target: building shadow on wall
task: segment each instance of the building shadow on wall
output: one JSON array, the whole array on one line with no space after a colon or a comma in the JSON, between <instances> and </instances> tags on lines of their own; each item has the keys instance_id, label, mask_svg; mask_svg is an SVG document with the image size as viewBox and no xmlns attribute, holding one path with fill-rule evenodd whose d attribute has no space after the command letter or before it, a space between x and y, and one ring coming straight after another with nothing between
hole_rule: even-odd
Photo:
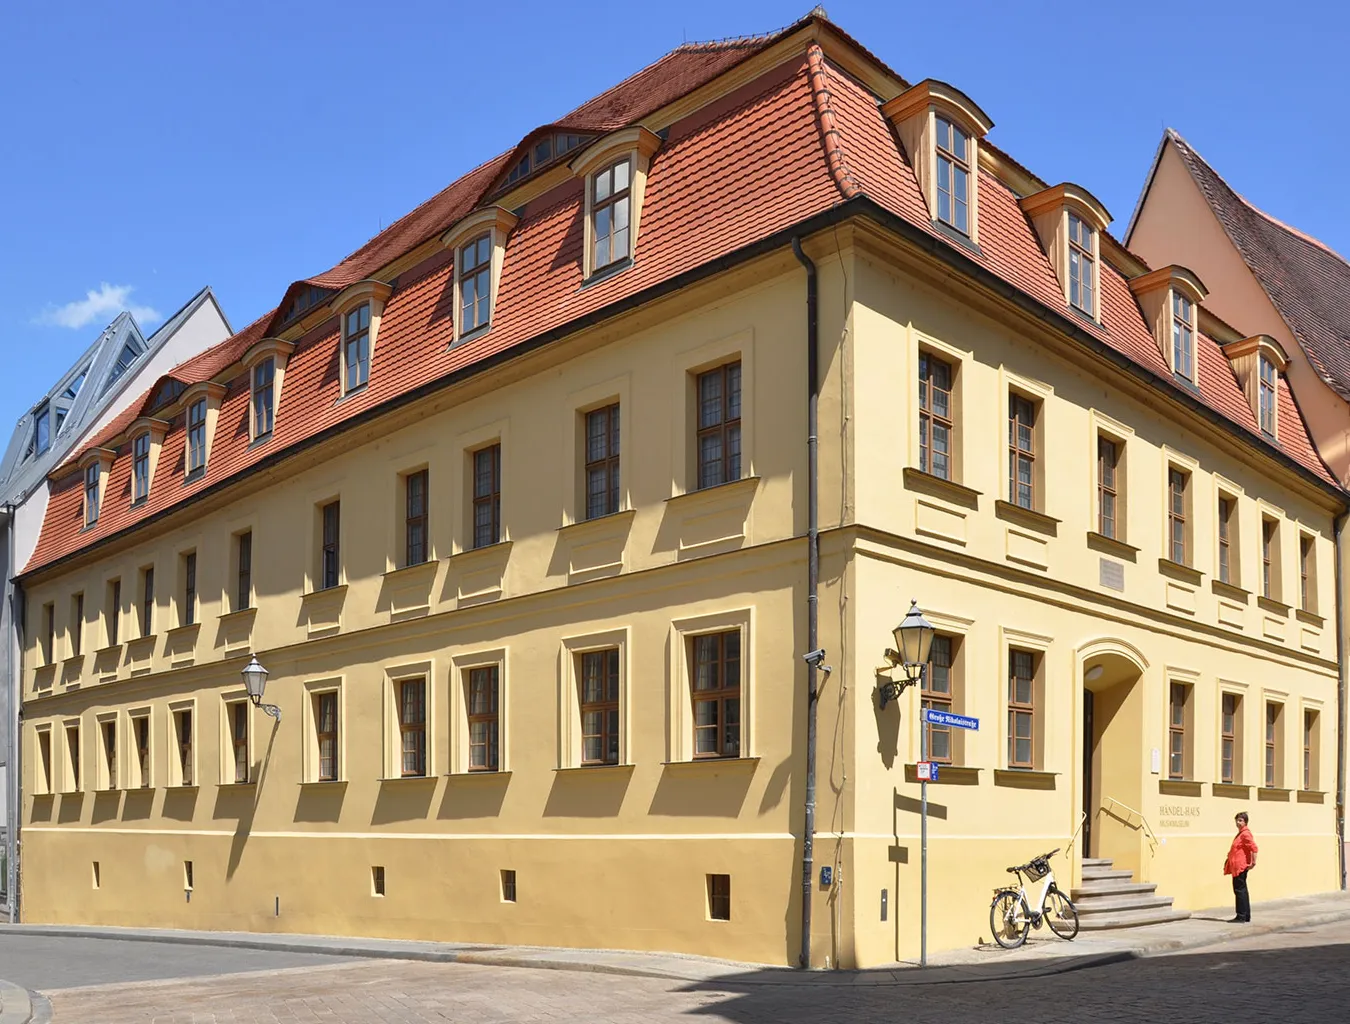
<instances>
[{"instance_id":1,"label":"building shadow on wall","mask_svg":"<svg viewBox=\"0 0 1350 1024\"><path fill-rule=\"evenodd\" d=\"M666 816L723 817L735 818L740 815L757 768L758 761L747 759L727 763L695 762L688 764L672 764L664 767L649 808L649 814Z\"/></svg>"},{"instance_id":2,"label":"building shadow on wall","mask_svg":"<svg viewBox=\"0 0 1350 1024\"><path fill-rule=\"evenodd\" d=\"M119 814L122 797L121 791L98 791L94 796L91 814L91 822L95 824L117 819Z\"/></svg>"},{"instance_id":3,"label":"building shadow on wall","mask_svg":"<svg viewBox=\"0 0 1350 1024\"><path fill-rule=\"evenodd\" d=\"M84 799L84 793L67 793L61 795L59 804L57 808L57 821L61 824L68 824L77 822L81 819Z\"/></svg>"},{"instance_id":4,"label":"building shadow on wall","mask_svg":"<svg viewBox=\"0 0 1350 1024\"><path fill-rule=\"evenodd\" d=\"M180 821L191 821L194 816L198 793L197 787L177 787L166 790L162 811L164 817Z\"/></svg>"},{"instance_id":5,"label":"building shadow on wall","mask_svg":"<svg viewBox=\"0 0 1350 1024\"><path fill-rule=\"evenodd\" d=\"M418 777L412 778L381 781L370 824L377 825L416 820L428 819L439 779L435 777Z\"/></svg>"},{"instance_id":6,"label":"building shadow on wall","mask_svg":"<svg viewBox=\"0 0 1350 1024\"><path fill-rule=\"evenodd\" d=\"M254 785L232 790L222 787L218 789L215 817L238 817L230 849L226 872L227 882L233 878L239 866L249 837L275 743L280 723L274 720L267 747L259 764Z\"/></svg>"},{"instance_id":7,"label":"building shadow on wall","mask_svg":"<svg viewBox=\"0 0 1350 1024\"><path fill-rule=\"evenodd\" d=\"M632 776L632 765L557 770L543 813L548 817L570 817L593 818L618 816Z\"/></svg>"},{"instance_id":8,"label":"building shadow on wall","mask_svg":"<svg viewBox=\"0 0 1350 1024\"><path fill-rule=\"evenodd\" d=\"M52 822L55 803L55 798L51 794L35 795L32 800L30 815L30 820L34 822Z\"/></svg>"},{"instance_id":9,"label":"building shadow on wall","mask_svg":"<svg viewBox=\"0 0 1350 1024\"><path fill-rule=\"evenodd\" d=\"M333 782L305 784L300 787L293 816L294 822L327 822L334 823L339 821L348 783L344 781Z\"/></svg>"},{"instance_id":10,"label":"building shadow on wall","mask_svg":"<svg viewBox=\"0 0 1350 1024\"><path fill-rule=\"evenodd\" d=\"M149 787L127 791L122 808L122 817L123 821L146 820L152 815L155 794L155 790Z\"/></svg>"},{"instance_id":11,"label":"building shadow on wall","mask_svg":"<svg viewBox=\"0 0 1350 1024\"><path fill-rule=\"evenodd\" d=\"M510 774L501 772L484 772L476 774L451 776L448 780L437 814L438 819L492 818L499 815L510 783Z\"/></svg>"}]
</instances>

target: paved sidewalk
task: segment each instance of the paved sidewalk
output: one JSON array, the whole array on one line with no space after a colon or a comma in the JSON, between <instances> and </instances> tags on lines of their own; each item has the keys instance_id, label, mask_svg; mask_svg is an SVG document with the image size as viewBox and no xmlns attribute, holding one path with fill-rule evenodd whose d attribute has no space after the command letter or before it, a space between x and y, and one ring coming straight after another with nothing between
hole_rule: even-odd
<instances>
[{"instance_id":1,"label":"paved sidewalk","mask_svg":"<svg viewBox=\"0 0 1350 1024\"><path fill-rule=\"evenodd\" d=\"M0 1024L27 1024L32 1014L32 1007L28 993L22 988L0 979Z\"/></svg>"},{"instance_id":2,"label":"paved sidewalk","mask_svg":"<svg viewBox=\"0 0 1350 1024\"><path fill-rule=\"evenodd\" d=\"M1082 934L1070 943L1037 931L1024 947L1010 951L992 945L934 953L925 971L912 962L856 971L796 971L791 969L678 954L423 942L348 937L38 925L0 925L0 935L22 934L85 937L390 959L589 972L704 983L731 982L739 985L918 985L1038 977L1148 956L1206 947L1236 939L1350 919L1350 893L1339 892L1254 904L1252 925L1228 924L1231 907L1199 912L1187 920L1139 928ZM1 1015L0 1024L12 1024Z\"/></svg>"}]
</instances>

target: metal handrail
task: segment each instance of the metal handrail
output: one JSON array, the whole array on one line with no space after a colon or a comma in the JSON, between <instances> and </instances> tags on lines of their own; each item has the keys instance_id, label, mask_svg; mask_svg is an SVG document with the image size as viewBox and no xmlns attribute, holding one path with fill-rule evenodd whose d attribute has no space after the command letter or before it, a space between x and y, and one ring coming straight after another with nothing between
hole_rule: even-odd
<instances>
[{"instance_id":1,"label":"metal handrail","mask_svg":"<svg viewBox=\"0 0 1350 1024\"><path fill-rule=\"evenodd\" d=\"M1065 859L1067 860L1087 820L1088 816L1086 811L1081 811L1079 821L1077 827L1071 837L1065 848Z\"/></svg>"},{"instance_id":2,"label":"metal handrail","mask_svg":"<svg viewBox=\"0 0 1350 1024\"><path fill-rule=\"evenodd\" d=\"M1103 804L1102 810L1113 814L1108 804L1116 806L1137 817L1141 823L1142 829L1150 843L1150 854L1155 854L1160 841L1143 814L1113 797L1107 796ZM1129 820L1125 819L1126 826L1130 828ZM1117 814L1113 816L1121 817Z\"/></svg>"}]
</instances>

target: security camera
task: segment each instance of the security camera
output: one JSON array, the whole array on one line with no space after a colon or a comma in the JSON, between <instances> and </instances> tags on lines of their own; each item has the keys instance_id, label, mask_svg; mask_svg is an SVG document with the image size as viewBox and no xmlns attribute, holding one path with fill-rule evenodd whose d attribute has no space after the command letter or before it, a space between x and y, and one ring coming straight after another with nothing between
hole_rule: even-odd
<instances>
[{"instance_id":1,"label":"security camera","mask_svg":"<svg viewBox=\"0 0 1350 1024\"><path fill-rule=\"evenodd\" d=\"M818 668L825 658L826 652L824 648L818 648L802 656L804 661L809 665Z\"/></svg>"}]
</instances>

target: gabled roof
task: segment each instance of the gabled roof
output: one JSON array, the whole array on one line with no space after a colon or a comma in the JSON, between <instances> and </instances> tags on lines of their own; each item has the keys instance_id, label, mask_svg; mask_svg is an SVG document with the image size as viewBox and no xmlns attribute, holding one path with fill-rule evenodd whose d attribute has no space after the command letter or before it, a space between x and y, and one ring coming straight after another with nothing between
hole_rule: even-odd
<instances>
[{"instance_id":1,"label":"gabled roof","mask_svg":"<svg viewBox=\"0 0 1350 1024\"><path fill-rule=\"evenodd\" d=\"M32 573L224 486L248 471L273 465L324 438L592 324L848 216L863 215L917 238L958 271L978 275L1167 392L1332 490L1336 484L1312 448L1292 396L1282 381L1279 442L1264 437L1218 343L1202 335L1198 342L1199 388L1176 385L1123 275L1102 260L1102 324L1074 315L1011 186L981 170L979 248L956 242L933 226L911 165L879 109L879 97L831 64L813 37L803 45L729 94L674 121L651 161L637 246L630 267L607 278L582 282L584 184L575 178L525 203L508 238L491 330L452 348L453 252L442 250L384 279L391 285L367 388L340 400L338 322L332 315L294 340L273 435L265 444L249 444L247 376L238 362L247 349L270 332L276 309L228 341L173 370L166 379L188 383L212 378L226 385L207 474L185 480L182 411L170 426L147 501L130 506L130 458L114 461L97 525L83 527L78 475L56 476L41 539L25 573ZM476 168L314 281L333 288L375 275L472 210L507 161L506 154ZM767 41L710 48L683 47L609 92L591 124L610 126L707 81ZM125 414L90 443L112 446L138 412ZM831 46L849 47L848 59L873 59L830 25ZM615 96L636 80L642 96ZM1045 187L1018 167L1019 182ZM874 62L893 83L899 78Z\"/></svg>"},{"instance_id":2,"label":"gabled roof","mask_svg":"<svg viewBox=\"0 0 1350 1024\"><path fill-rule=\"evenodd\" d=\"M1233 189L1175 130L1168 128L1160 145L1154 169L1165 146L1171 144L1232 242L1324 382L1342 398L1350 402L1350 262L1323 243L1261 211Z\"/></svg>"}]
</instances>

